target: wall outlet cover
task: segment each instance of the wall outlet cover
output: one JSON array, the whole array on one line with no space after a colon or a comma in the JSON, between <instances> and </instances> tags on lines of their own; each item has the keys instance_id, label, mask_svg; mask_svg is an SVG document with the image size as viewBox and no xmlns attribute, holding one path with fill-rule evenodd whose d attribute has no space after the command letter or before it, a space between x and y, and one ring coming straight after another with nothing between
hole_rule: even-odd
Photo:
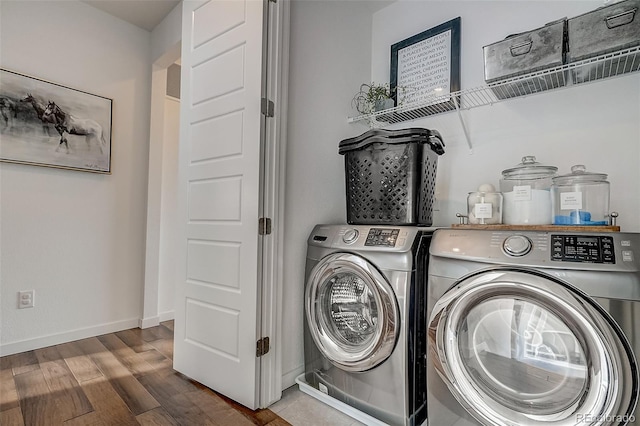
<instances>
[{"instance_id":1,"label":"wall outlet cover","mask_svg":"<svg viewBox=\"0 0 640 426\"><path fill-rule=\"evenodd\" d=\"M18 309L30 308L34 307L35 297L35 290L29 290L27 291L20 291L18 294Z\"/></svg>"}]
</instances>

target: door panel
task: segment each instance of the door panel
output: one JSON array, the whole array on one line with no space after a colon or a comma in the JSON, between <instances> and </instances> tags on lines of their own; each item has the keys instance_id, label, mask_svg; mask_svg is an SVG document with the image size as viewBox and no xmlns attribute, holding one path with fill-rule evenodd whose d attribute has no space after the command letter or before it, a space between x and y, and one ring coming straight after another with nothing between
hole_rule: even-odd
<instances>
[{"instance_id":1,"label":"door panel","mask_svg":"<svg viewBox=\"0 0 640 426\"><path fill-rule=\"evenodd\" d=\"M260 250L258 232L262 118L260 108L262 86L263 2L252 0L212 1L183 1L181 136L179 167L181 236L181 252L187 256L180 262L176 309L174 369L253 409L258 407L259 365L256 356L256 342L259 337L259 306L258 275Z\"/></svg>"},{"instance_id":2,"label":"door panel","mask_svg":"<svg viewBox=\"0 0 640 426\"><path fill-rule=\"evenodd\" d=\"M223 356L229 357L235 361L239 362L238 351L239 312L211 304L204 303L200 301L192 299L187 299L186 335L184 340L191 344L204 347L208 350ZM219 324L225 324L225 327L218 327L211 328L208 323L212 320Z\"/></svg>"},{"instance_id":3,"label":"door panel","mask_svg":"<svg viewBox=\"0 0 640 426\"><path fill-rule=\"evenodd\" d=\"M193 138L192 143L191 162L197 162L211 160L218 158L228 157L234 155L240 155L242 152L242 123L244 120L244 113L240 110L200 122L194 125L192 129L192 134ZM223 144L212 144L208 143L208 135L216 134L220 139L227 141Z\"/></svg>"},{"instance_id":4,"label":"door panel","mask_svg":"<svg viewBox=\"0 0 640 426\"><path fill-rule=\"evenodd\" d=\"M238 91L244 88L244 74L237 71L245 68L245 46L241 45L215 58L198 65L193 70L193 84L197 86L202 85L203 89L192 93L193 97L192 102L195 105L207 100ZM214 80L210 82L212 76L217 76Z\"/></svg>"},{"instance_id":5,"label":"door panel","mask_svg":"<svg viewBox=\"0 0 640 426\"><path fill-rule=\"evenodd\" d=\"M193 35L193 44L198 47L205 42L216 38L233 28L241 25L246 22L246 5L244 1L218 1L205 8L203 8L193 15L194 22Z\"/></svg>"},{"instance_id":6,"label":"door panel","mask_svg":"<svg viewBox=\"0 0 640 426\"><path fill-rule=\"evenodd\" d=\"M348 253L335 253L322 259L310 273L305 292L305 308L309 330L317 347L325 357L340 369L348 371L365 371L381 364L392 354L400 331L400 315L394 291L384 276L370 263L362 257Z\"/></svg>"},{"instance_id":7,"label":"door panel","mask_svg":"<svg viewBox=\"0 0 640 426\"><path fill-rule=\"evenodd\" d=\"M203 284L208 284L216 286L224 286L233 289L239 289L239 284L240 266L239 262L240 258L240 245L235 243L208 241L198 241L192 240L188 242L187 261L187 269L189 273L188 279L193 282L199 281ZM218 262L227 266L224 269L219 267ZM216 262L211 262L210 259L216 259Z\"/></svg>"},{"instance_id":8,"label":"door panel","mask_svg":"<svg viewBox=\"0 0 640 426\"><path fill-rule=\"evenodd\" d=\"M235 221L237 222L241 220L241 190L243 181L241 176L226 176L217 178L197 181L189 183L189 221Z\"/></svg>"},{"instance_id":9,"label":"door panel","mask_svg":"<svg viewBox=\"0 0 640 426\"><path fill-rule=\"evenodd\" d=\"M431 362L453 395L468 412L482 423L569 426L585 418L603 419L602 424L614 424L616 418L629 415L637 397L632 390L638 387L637 367L627 341L611 317L592 300L557 279L534 272L500 268L468 276L454 284L434 305L429 324L429 350Z\"/></svg>"}]
</instances>

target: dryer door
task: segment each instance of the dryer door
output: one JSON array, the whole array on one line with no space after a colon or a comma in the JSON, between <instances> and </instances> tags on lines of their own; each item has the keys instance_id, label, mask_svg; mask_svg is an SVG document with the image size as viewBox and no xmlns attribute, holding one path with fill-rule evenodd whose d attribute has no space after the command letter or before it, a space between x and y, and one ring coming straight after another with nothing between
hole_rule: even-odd
<instances>
[{"instance_id":1,"label":"dryer door","mask_svg":"<svg viewBox=\"0 0 640 426\"><path fill-rule=\"evenodd\" d=\"M346 253L335 253L322 259L311 272L307 283L305 295L305 308L310 332L315 343L324 356L336 366L347 371L364 371L375 367L388 358L393 350L400 330L400 318L396 300L393 290L383 275L369 262L357 255Z\"/></svg>"},{"instance_id":2,"label":"dryer door","mask_svg":"<svg viewBox=\"0 0 640 426\"><path fill-rule=\"evenodd\" d=\"M611 317L587 296L565 283L534 271L496 269L475 274L459 281L435 304L429 323L429 347L434 366L457 400L481 423L500 425L529 425L624 424L632 419L638 391L638 373L635 359L628 343Z\"/></svg>"}]
</instances>

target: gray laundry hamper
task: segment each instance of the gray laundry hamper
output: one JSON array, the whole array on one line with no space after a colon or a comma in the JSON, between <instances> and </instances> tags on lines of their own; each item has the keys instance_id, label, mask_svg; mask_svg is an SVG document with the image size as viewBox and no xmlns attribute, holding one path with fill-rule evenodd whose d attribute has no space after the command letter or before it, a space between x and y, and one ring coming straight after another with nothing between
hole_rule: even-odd
<instances>
[{"instance_id":1,"label":"gray laundry hamper","mask_svg":"<svg viewBox=\"0 0 640 426\"><path fill-rule=\"evenodd\" d=\"M369 225L416 225L431 226L438 156L444 154L444 144L438 131L420 128L391 131L385 130L372 130L357 137L340 141L338 153L345 156L345 168L347 219L348 224Z\"/></svg>"}]
</instances>

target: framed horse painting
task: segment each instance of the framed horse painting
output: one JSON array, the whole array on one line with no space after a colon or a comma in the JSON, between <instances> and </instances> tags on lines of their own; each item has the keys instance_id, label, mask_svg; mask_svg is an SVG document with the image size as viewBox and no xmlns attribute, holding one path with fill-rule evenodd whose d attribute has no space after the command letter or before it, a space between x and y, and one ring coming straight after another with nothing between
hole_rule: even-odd
<instances>
[{"instance_id":1,"label":"framed horse painting","mask_svg":"<svg viewBox=\"0 0 640 426\"><path fill-rule=\"evenodd\" d=\"M111 174L111 134L112 100L110 99L4 69L0 69L0 161L107 174Z\"/></svg>"}]
</instances>

